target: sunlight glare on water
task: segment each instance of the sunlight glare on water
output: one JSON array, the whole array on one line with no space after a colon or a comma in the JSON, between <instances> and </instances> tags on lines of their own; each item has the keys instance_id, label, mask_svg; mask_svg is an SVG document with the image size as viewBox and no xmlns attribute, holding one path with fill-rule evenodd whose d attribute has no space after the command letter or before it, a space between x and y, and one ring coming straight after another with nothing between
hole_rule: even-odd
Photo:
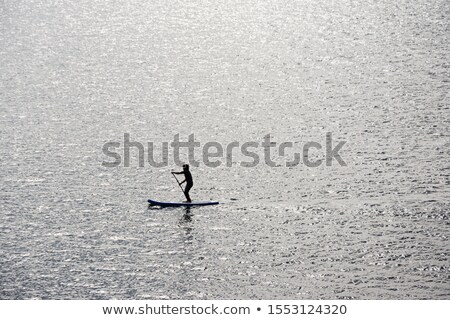
<instances>
[{"instance_id":1,"label":"sunlight glare on water","mask_svg":"<svg viewBox=\"0 0 450 320\"><path fill-rule=\"evenodd\" d=\"M0 232L0 299L449 299L449 87L448 2L443 0L293 1L193 1L5 0L0 3L0 123L1 137ZM261 141L269 133L275 142L292 141L298 152L308 140L324 144L326 131L333 133L333 141L347 141L340 154L348 165L309 167L302 165L269 167L262 162L254 168L241 167L239 155L232 166L191 168L194 178L193 199L221 201L221 206L161 209L147 207L147 199L182 202L183 196L169 172L176 166L138 168L135 149L130 167L104 168L102 146L109 141L123 142L124 132L140 143L171 141L176 133L185 141L192 132L200 142Z\"/></svg>"}]
</instances>

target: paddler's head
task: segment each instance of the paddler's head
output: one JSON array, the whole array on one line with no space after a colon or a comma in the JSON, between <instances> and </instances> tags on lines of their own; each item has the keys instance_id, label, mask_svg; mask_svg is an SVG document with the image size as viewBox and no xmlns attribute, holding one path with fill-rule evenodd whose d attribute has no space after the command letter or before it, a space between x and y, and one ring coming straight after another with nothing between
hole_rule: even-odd
<instances>
[{"instance_id":1,"label":"paddler's head","mask_svg":"<svg viewBox=\"0 0 450 320\"><path fill-rule=\"evenodd\" d=\"M183 167L184 171L188 171L189 169L189 165L188 164L184 164Z\"/></svg>"}]
</instances>

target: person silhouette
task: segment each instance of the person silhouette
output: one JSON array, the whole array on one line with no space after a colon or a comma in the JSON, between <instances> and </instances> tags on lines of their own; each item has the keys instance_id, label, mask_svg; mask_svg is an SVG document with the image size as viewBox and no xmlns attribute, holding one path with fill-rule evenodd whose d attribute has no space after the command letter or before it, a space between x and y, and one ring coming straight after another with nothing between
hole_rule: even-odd
<instances>
[{"instance_id":1,"label":"person silhouette","mask_svg":"<svg viewBox=\"0 0 450 320\"><path fill-rule=\"evenodd\" d=\"M187 202L192 202L190 197L189 194L190 189L193 187L193 181L191 173L189 170L189 166L188 164L184 164L183 167L183 171L179 172L175 172L173 171L170 173L175 174L184 174L185 179L181 182L179 183L180 187L185 181L186 183L186 185L184 191L185 196L187 200Z\"/></svg>"}]
</instances>

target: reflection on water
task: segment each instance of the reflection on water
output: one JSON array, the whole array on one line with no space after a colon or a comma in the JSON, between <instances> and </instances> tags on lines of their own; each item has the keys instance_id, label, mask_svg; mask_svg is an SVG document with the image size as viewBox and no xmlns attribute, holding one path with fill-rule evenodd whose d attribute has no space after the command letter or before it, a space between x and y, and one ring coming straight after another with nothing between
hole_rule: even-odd
<instances>
[{"instance_id":1,"label":"reflection on water","mask_svg":"<svg viewBox=\"0 0 450 320\"><path fill-rule=\"evenodd\" d=\"M0 232L0 298L7 299L323 299L449 299L449 192L450 170L448 163L449 119L448 17L450 12L446 1L345 1L309 0L303 1L249 0L169 2L165 1L3 1L0 5L0 87L0 159ZM292 141L295 147L310 141L322 141L327 131L338 141L348 141L340 153L349 166L291 167L240 167L239 163L250 159L237 156L233 167L192 167L195 185L191 192L194 201L218 200L223 204L211 207L177 208L146 207L148 198L164 201L184 201L170 174L171 168L138 168L135 152L131 168L102 168L104 142L122 141L124 132L142 143L170 141L176 133L185 138L193 132L200 142L260 141L269 132L275 142Z\"/></svg>"},{"instance_id":2,"label":"reflection on water","mask_svg":"<svg viewBox=\"0 0 450 320\"><path fill-rule=\"evenodd\" d=\"M182 217L179 222L179 227L183 229L185 231L186 235L186 239L185 241L186 243L191 242L193 238L191 232L192 234L193 225L191 209L190 207L185 207L185 211Z\"/></svg>"}]
</instances>

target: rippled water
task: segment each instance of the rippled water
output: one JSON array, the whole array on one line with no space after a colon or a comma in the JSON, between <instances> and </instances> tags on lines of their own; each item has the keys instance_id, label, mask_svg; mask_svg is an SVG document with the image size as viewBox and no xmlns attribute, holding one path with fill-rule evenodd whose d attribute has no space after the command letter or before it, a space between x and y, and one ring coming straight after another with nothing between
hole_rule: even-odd
<instances>
[{"instance_id":1,"label":"rippled water","mask_svg":"<svg viewBox=\"0 0 450 320\"><path fill-rule=\"evenodd\" d=\"M0 170L0 298L7 299L197 299L202 298L309 299L449 299L449 196L450 184L448 3L444 0L418 1L256 1L66 1L7 0L0 2L0 155L2 163ZM348 166L288 167L282 165L272 168L261 163L253 168L241 167L238 155L232 167L193 167L194 182L193 199L222 201L221 206L190 209L148 209L147 198L178 201L183 199L167 168L138 167L135 158L131 167L104 168L102 146L106 141L123 141L124 132L141 143L171 141L178 132L183 140L192 132L200 142L260 141L269 132L276 142L291 141L297 149L310 140L325 144L325 132L332 132L334 141L347 141L340 153Z\"/></svg>"}]
</instances>

